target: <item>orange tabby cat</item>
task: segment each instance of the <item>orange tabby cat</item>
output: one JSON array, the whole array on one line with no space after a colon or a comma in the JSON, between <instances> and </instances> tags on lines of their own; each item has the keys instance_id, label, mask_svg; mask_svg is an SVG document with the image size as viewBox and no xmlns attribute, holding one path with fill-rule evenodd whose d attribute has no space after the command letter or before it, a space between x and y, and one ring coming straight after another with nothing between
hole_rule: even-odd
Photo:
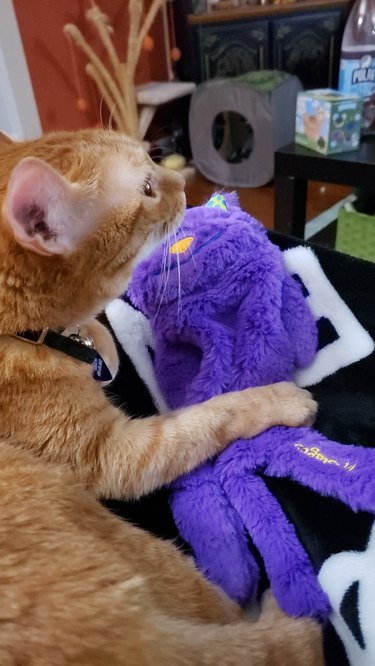
<instances>
[{"instance_id":1,"label":"orange tabby cat","mask_svg":"<svg viewBox=\"0 0 375 666\"><path fill-rule=\"evenodd\" d=\"M134 498L174 479L216 453L236 437L249 437L274 424L299 425L312 417L316 407L309 394L285 383L216 397L204 404L162 416L132 420L108 402L100 385L91 376L91 366L44 344L34 344L14 336L25 331L68 330L102 310L107 301L124 291L133 266L147 244L159 239L178 222L184 208L183 180L178 175L155 166L140 145L115 132L98 130L48 135L34 142L14 143L4 136L0 141L0 416L0 666L113 666L234 664L321 665L320 629L311 622L284 617L270 600L258 623L245 622L239 609L207 582L175 548L114 517L96 501L95 497ZM94 335L100 345L100 329Z\"/></svg>"}]
</instances>

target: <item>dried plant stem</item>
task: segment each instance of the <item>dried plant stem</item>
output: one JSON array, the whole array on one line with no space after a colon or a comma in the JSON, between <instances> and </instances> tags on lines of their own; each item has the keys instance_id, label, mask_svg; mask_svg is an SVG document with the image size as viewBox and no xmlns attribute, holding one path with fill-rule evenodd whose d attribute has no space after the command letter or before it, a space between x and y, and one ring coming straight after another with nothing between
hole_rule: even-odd
<instances>
[{"instance_id":1,"label":"dried plant stem","mask_svg":"<svg viewBox=\"0 0 375 666\"><path fill-rule=\"evenodd\" d=\"M138 62L139 57L141 50L143 41L146 36L150 30L152 24L155 19L157 13L166 1L167 0L153 0L153 1L148 11L143 24L141 30L139 34L136 50L135 61Z\"/></svg>"},{"instance_id":2,"label":"dried plant stem","mask_svg":"<svg viewBox=\"0 0 375 666\"><path fill-rule=\"evenodd\" d=\"M138 107L136 97L136 91L134 82L134 78L129 72L127 63L123 63L120 65L121 71L121 79L122 83L121 88L122 97L123 97L127 112L127 123L130 129L129 132L134 138L143 138L138 136L138 125L139 121L138 116Z\"/></svg>"},{"instance_id":3,"label":"dried plant stem","mask_svg":"<svg viewBox=\"0 0 375 666\"><path fill-rule=\"evenodd\" d=\"M141 22L144 9L144 4L143 0L129 0L129 27L127 53L127 69L134 74L139 60L138 46L138 42L141 26ZM142 48L142 41L141 46Z\"/></svg>"},{"instance_id":4,"label":"dried plant stem","mask_svg":"<svg viewBox=\"0 0 375 666\"><path fill-rule=\"evenodd\" d=\"M108 54L108 56L112 65L114 73L119 83L120 83L118 78L120 62L109 33L107 24L105 22L106 18L97 6L93 3L92 9L88 10L86 14L87 17L95 26L102 42Z\"/></svg>"},{"instance_id":5,"label":"dried plant stem","mask_svg":"<svg viewBox=\"0 0 375 666\"><path fill-rule=\"evenodd\" d=\"M118 129L128 134L134 138L143 139L149 122L149 113L140 115L136 97L135 74L144 39L149 31L158 11L164 6L167 0L153 0L142 23L142 19L144 11L144 0L129 0L129 30L126 62L121 62L118 56L111 37L107 17L100 9L94 0L91 0L91 7L85 14L95 27L108 56L113 73L109 71L86 40L77 26L70 24L64 25L64 32L87 57L89 61L86 67L87 74L92 78L110 111Z\"/></svg>"},{"instance_id":6,"label":"dried plant stem","mask_svg":"<svg viewBox=\"0 0 375 666\"><path fill-rule=\"evenodd\" d=\"M116 103L120 113L125 117L126 115L126 111L122 97L116 84L106 68L102 63L92 48L90 47L80 31L74 24L66 24L64 27L64 33L71 37L78 48L79 48L83 51L90 61L100 77L106 85L108 90Z\"/></svg>"},{"instance_id":7,"label":"dried plant stem","mask_svg":"<svg viewBox=\"0 0 375 666\"><path fill-rule=\"evenodd\" d=\"M154 117L155 109L151 107L146 106L141 109L139 116L139 139L143 139Z\"/></svg>"},{"instance_id":8,"label":"dried plant stem","mask_svg":"<svg viewBox=\"0 0 375 666\"><path fill-rule=\"evenodd\" d=\"M100 77L95 67L90 63L88 63L85 68L86 73L92 78L95 83L107 106L115 121L117 127L121 132L129 133L127 124L126 124L125 120L118 111L117 108L116 103L113 98L108 91L103 81Z\"/></svg>"}]
</instances>

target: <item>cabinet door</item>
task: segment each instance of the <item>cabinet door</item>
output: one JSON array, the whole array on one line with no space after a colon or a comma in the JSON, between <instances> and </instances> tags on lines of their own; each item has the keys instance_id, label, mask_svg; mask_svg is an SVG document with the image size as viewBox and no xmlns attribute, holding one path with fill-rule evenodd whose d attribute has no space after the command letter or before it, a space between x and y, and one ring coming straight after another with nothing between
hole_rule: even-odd
<instances>
[{"instance_id":1,"label":"cabinet door","mask_svg":"<svg viewBox=\"0 0 375 666\"><path fill-rule=\"evenodd\" d=\"M204 80L216 77L233 77L250 71L269 68L269 52L268 21L243 21L222 25L198 26L198 32L200 63L200 79Z\"/></svg>"},{"instance_id":2,"label":"cabinet door","mask_svg":"<svg viewBox=\"0 0 375 666\"><path fill-rule=\"evenodd\" d=\"M306 89L311 88L330 87L334 86L334 59L340 19L340 9L331 11L275 19L272 23L273 43L273 67L297 75Z\"/></svg>"}]
</instances>

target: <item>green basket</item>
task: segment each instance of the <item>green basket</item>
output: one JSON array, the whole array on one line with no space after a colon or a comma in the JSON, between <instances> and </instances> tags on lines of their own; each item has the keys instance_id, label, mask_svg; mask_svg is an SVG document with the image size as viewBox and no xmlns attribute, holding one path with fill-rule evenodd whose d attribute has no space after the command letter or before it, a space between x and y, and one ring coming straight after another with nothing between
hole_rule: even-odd
<instances>
[{"instance_id":1,"label":"green basket","mask_svg":"<svg viewBox=\"0 0 375 666\"><path fill-rule=\"evenodd\" d=\"M340 209L337 222L337 228L335 249L353 256L359 258L375 262L375 216L372 216L354 211L348 210L344 207Z\"/></svg>"}]
</instances>

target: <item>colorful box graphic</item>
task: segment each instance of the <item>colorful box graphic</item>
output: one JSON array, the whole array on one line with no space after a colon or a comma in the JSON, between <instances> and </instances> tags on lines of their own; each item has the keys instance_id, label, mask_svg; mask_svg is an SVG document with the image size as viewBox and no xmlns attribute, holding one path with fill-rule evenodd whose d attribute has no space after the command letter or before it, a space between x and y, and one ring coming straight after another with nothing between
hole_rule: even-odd
<instances>
[{"instance_id":1,"label":"colorful box graphic","mask_svg":"<svg viewBox=\"0 0 375 666\"><path fill-rule=\"evenodd\" d=\"M363 107L363 99L353 94L345 94L332 89L318 89L300 92L297 98L295 142L325 155L348 151L356 149L359 145Z\"/></svg>"}]
</instances>

